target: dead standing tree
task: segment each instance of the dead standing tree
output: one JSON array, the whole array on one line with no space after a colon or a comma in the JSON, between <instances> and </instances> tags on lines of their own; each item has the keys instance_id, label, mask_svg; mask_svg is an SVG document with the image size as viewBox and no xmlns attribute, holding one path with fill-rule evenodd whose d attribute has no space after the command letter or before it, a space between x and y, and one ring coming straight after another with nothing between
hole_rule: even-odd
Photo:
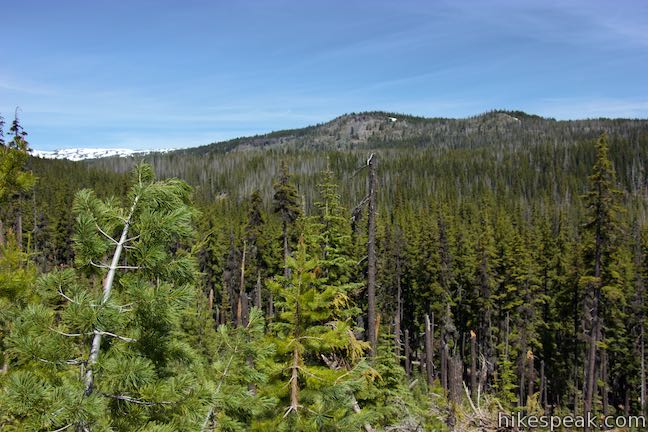
<instances>
[{"instance_id":1,"label":"dead standing tree","mask_svg":"<svg viewBox=\"0 0 648 432\"><path fill-rule=\"evenodd\" d=\"M354 222L358 219L365 204L368 205L368 230L367 253L367 338L371 346L371 355L375 357L378 337L378 332L376 320L376 210L376 190L377 186L376 169L377 157L373 152L367 159L366 167L368 167L368 189L366 197L354 208L352 219Z\"/></svg>"}]
</instances>

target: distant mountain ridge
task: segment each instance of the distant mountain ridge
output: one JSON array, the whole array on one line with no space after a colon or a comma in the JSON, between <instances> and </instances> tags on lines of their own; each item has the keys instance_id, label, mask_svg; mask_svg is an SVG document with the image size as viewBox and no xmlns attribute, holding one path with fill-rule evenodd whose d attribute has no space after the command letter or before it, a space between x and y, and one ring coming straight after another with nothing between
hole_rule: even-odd
<instances>
[{"instance_id":1,"label":"distant mountain ridge","mask_svg":"<svg viewBox=\"0 0 648 432\"><path fill-rule=\"evenodd\" d=\"M648 119L605 119L557 120L519 111L495 110L467 118L430 118L387 112L369 112L345 114L327 122L297 129L282 130L254 136L242 137L191 148L156 150L139 150L106 148L100 149L85 148L56 150L52 152L34 151L33 156L61 159L78 160L154 155L168 153L175 156L191 155L196 156L268 149L329 151L389 148L422 148L432 146L442 148L472 148L495 144L509 147L549 140L570 141L592 138L604 130L625 136L648 127Z\"/></svg>"},{"instance_id":2,"label":"distant mountain ridge","mask_svg":"<svg viewBox=\"0 0 648 432\"><path fill-rule=\"evenodd\" d=\"M429 118L403 114L378 111L346 114L327 122L299 129L285 130L249 137L244 137L222 142L217 142L202 146L178 150L174 153L199 155L256 149L322 150L327 151L368 149L392 147L420 147L462 148L486 145L503 138L534 142L541 137L545 138L556 134L573 139L591 138L604 130L613 131L627 131L648 126L648 120L626 119L605 119L557 120L519 111L496 110L466 118Z\"/></svg>"}]
</instances>

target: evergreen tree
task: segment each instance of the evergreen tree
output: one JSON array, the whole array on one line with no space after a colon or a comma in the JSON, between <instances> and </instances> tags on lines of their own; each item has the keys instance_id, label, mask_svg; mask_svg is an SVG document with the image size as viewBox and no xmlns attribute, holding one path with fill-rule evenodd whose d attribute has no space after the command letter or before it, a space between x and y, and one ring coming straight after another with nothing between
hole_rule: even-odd
<instances>
[{"instance_id":1,"label":"evergreen tree","mask_svg":"<svg viewBox=\"0 0 648 432\"><path fill-rule=\"evenodd\" d=\"M219 325L216 338L216 351L217 357L211 367L214 375L212 395L211 406L204 421L201 432L226 431L249 431L254 420L277 403L273 396L258 396L256 392L249 389L265 385L268 379L266 363L273 362L271 358L274 353L274 347L264 335L264 321L260 310L252 307L247 326L233 328L228 325Z\"/></svg>"},{"instance_id":2,"label":"evergreen tree","mask_svg":"<svg viewBox=\"0 0 648 432\"><path fill-rule=\"evenodd\" d=\"M20 194L32 188L35 182L35 178L32 173L26 170L26 166L28 155L28 145L24 138L26 134L15 117L11 130L15 134L8 147L5 145L3 128L4 120L0 115L0 349L2 353L2 365L1 372L6 373L9 368L9 355L6 344L6 339L11 330L11 324L20 308L24 307L27 301L31 296L31 286L35 277L35 269L21 249L20 240L21 232L6 234L3 223L4 209L16 205Z\"/></svg>"},{"instance_id":3,"label":"evergreen tree","mask_svg":"<svg viewBox=\"0 0 648 432\"><path fill-rule=\"evenodd\" d=\"M4 245L5 237L5 228L3 222L8 215L5 210L11 208L17 211L16 236L19 248L22 246L22 226L20 210L20 198L22 194L33 188L36 179L32 172L27 169L27 164L29 157L29 148L26 138L27 134L22 127L17 116L16 116L10 129L10 133L12 137L11 141L5 145L3 140L0 146L0 243ZM0 127L0 136L2 136L2 127Z\"/></svg>"},{"instance_id":4,"label":"evergreen tree","mask_svg":"<svg viewBox=\"0 0 648 432\"><path fill-rule=\"evenodd\" d=\"M21 310L33 296L32 287L36 274L34 266L29 260L27 254L19 250L13 235L10 233L7 244L0 244L0 350L3 354L0 372L5 374L9 369L9 355L6 344L6 339L12 328L12 323Z\"/></svg>"},{"instance_id":5,"label":"evergreen tree","mask_svg":"<svg viewBox=\"0 0 648 432\"><path fill-rule=\"evenodd\" d=\"M78 270L62 270L43 276L38 285L42 303L29 306L17 319L10 339L17 367L10 375L4 391L5 411L9 413L9 427L31 430L48 430L73 426L80 430L111 428L117 430L195 429L199 425L206 400L205 364L184 325L196 313L194 300L199 293L195 288L196 264L188 247L195 234L193 223L196 213L190 205L190 188L184 183L175 179L155 182L150 165L141 165L135 170L127 208L119 208L114 200L101 201L91 190L78 192L74 208L77 215L77 231L74 237Z\"/></svg>"},{"instance_id":6,"label":"evergreen tree","mask_svg":"<svg viewBox=\"0 0 648 432\"><path fill-rule=\"evenodd\" d=\"M254 295L253 301L256 306L260 308L262 303L261 282L264 269L264 263L262 259L260 248L260 243L265 225L265 220L262 209L262 199L259 191L255 191L251 196L249 201L247 222L244 229L243 253L246 258L245 264L242 262L239 301L244 315L247 315L248 293L252 290ZM246 273L253 276L251 279L256 282L253 290L246 287L246 281L251 278L246 278ZM240 301L245 298L246 306ZM244 323L248 316L246 316L243 321Z\"/></svg>"},{"instance_id":7,"label":"evergreen tree","mask_svg":"<svg viewBox=\"0 0 648 432\"><path fill-rule=\"evenodd\" d=\"M303 234L292 256L288 257L288 265L291 270L291 278L277 277L268 282L275 295L278 313L276 322L272 326L273 341L276 347L279 365L275 369L270 389L272 394L278 396L281 409L276 408L269 412L270 418L259 423L256 428L260 430L268 429L312 431L321 430L350 430L362 424L363 418L354 415L350 382L353 375L348 369L355 369L367 345L355 339L352 329L353 307L350 303L349 294L350 286L343 284L329 284L320 267L320 257L309 254Z\"/></svg>"},{"instance_id":8,"label":"evergreen tree","mask_svg":"<svg viewBox=\"0 0 648 432\"><path fill-rule=\"evenodd\" d=\"M498 276L496 272L498 261L493 229L489 216L489 209L482 210L479 222L479 233L476 246L476 266L474 276L474 288L471 294L473 322L477 325L477 340L480 354L484 356L489 369L488 374L492 374L492 368L497 357L496 348L495 305L495 288L498 283Z\"/></svg>"},{"instance_id":9,"label":"evergreen tree","mask_svg":"<svg viewBox=\"0 0 648 432\"><path fill-rule=\"evenodd\" d=\"M323 174L322 181L319 186L320 201L316 203L318 214L317 218L320 225L321 234L317 239L316 243L321 249L320 256L323 275L327 280L342 284L348 284L352 279L355 262L352 256L352 247L351 229L345 209L340 202L340 197L331 171L327 170Z\"/></svg>"},{"instance_id":10,"label":"evergreen tree","mask_svg":"<svg viewBox=\"0 0 648 432\"><path fill-rule=\"evenodd\" d=\"M288 257L290 253L290 243L289 239L290 235L289 228L297 219L300 216L301 212L297 190L290 180L287 164L284 161L281 166L281 173L279 179L274 185L275 190L273 211L279 215L282 226L284 277L289 277L289 267L287 264Z\"/></svg>"},{"instance_id":11,"label":"evergreen tree","mask_svg":"<svg viewBox=\"0 0 648 432\"><path fill-rule=\"evenodd\" d=\"M615 242L619 228L618 216L619 210L618 202L620 193L616 188L616 179L614 169L609 158L609 151L606 133L598 139L596 146L596 158L590 178L590 189L584 197L589 214L586 227L592 238L588 252L590 267L589 274L581 279L581 283L587 290L585 306L586 310L587 350L585 376L584 408L586 413L592 412L597 372L597 363L600 363L599 352L599 343L605 341L605 326L604 317L610 313L610 308L619 303L619 296L623 295L619 290L619 286L612 271L615 249Z\"/></svg>"}]
</instances>

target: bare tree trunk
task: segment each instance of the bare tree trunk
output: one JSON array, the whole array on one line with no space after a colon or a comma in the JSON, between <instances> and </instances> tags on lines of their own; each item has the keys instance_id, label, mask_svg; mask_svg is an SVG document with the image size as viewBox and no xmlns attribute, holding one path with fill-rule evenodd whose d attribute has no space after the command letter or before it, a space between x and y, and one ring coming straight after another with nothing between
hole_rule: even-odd
<instances>
[{"instance_id":1,"label":"bare tree trunk","mask_svg":"<svg viewBox=\"0 0 648 432\"><path fill-rule=\"evenodd\" d=\"M377 347L376 314L376 216L376 180L375 165L377 157L371 153L367 162L369 169L369 191L368 196L369 200L368 217L368 229L367 258L368 262L367 275L368 317L368 335L371 348L371 357L375 356Z\"/></svg>"},{"instance_id":2,"label":"bare tree trunk","mask_svg":"<svg viewBox=\"0 0 648 432\"><path fill-rule=\"evenodd\" d=\"M293 362L291 368L290 391L290 406L286 414L288 414L292 411L297 412L299 405L299 384L298 380L299 362L300 361L298 348L293 348Z\"/></svg>"},{"instance_id":3,"label":"bare tree trunk","mask_svg":"<svg viewBox=\"0 0 648 432\"><path fill-rule=\"evenodd\" d=\"M457 403L461 403L461 397L463 382L462 378L463 372L463 368L461 358L456 355L449 358L449 398L452 402Z\"/></svg>"},{"instance_id":4,"label":"bare tree trunk","mask_svg":"<svg viewBox=\"0 0 648 432\"><path fill-rule=\"evenodd\" d=\"M352 408L353 410L356 414L360 414L361 413L361 409L354 395L351 395ZM371 425L370 423L364 423L363 428L364 426L365 432L373 432L375 431Z\"/></svg>"},{"instance_id":5,"label":"bare tree trunk","mask_svg":"<svg viewBox=\"0 0 648 432\"><path fill-rule=\"evenodd\" d=\"M8 372L9 368L9 356L7 352L4 352L3 355L3 365L1 369L0 370L0 374L5 374Z\"/></svg>"},{"instance_id":6,"label":"bare tree trunk","mask_svg":"<svg viewBox=\"0 0 648 432\"><path fill-rule=\"evenodd\" d=\"M607 349L602 349L600 354L601 360L601 375L602 387L601 387L603 410L603 415L607 417L608 411L608 389L607 382L608 378L607 369L608 368L607 361L608 363L607 354Z\"/></svg>"},{"instance_id":7,"label":"bare tree trunk","mask_svg":"<svg viewBox=\"0 0 648 432\"><path fill-rule=\"evenodd\" d=\"M643 321L640 329L640 333L641 341L640 339L641 361L641 370L640 387L641 385L640 394L640 399L641 411L642 415L646 415L646 378L645 355L645 347L644 326Z\"/></svg>"},{"instance_id":8,"label":"bare tree trunk","mask_svg":"<svg viewBox=\"0 0 648 432\"><path fill-rule=\"evenodd\" d=\"M227 281L223 278L222 288L221 293L221 309L220 318L219 324L224 325L230 323L231 317L231 311L228 310L228 303L227 299L229 296L229 289Z\"/></svg>"},{"instance_id":9,"label":"bare tree trunk","mask_svg":"<svg viewBox=\"0 0 648 432\"><path fill-rule=\"evenodd\" d=\"M585 398L584 403L585 415L591 414L592 409L593 398L596 392L595 387L597 385L596 376L597 343L599 340L599 336L601 329L601 324L600 320L601 312L599 308L601 304L601 273L602 245L603 241L601 231L602 228L599 222L596 227L595 240L594 263L595 264L594 275L596 279L593 289L593 300L589 350L587 361L587 369L585 379ZM590 431L587 426L584 431Z\"/></svg>"},{"instance_id":10,"label":"bare tree trunk","mask_svg":"<svg viewBox=\"0 0 648 432\"><path fill-rule=\"evenodd\" d=\"M255 297L255 307L259 309L263 308L262 307L262 294L261 273L259 270L257 273L257 279Z\"/></svg>"},{"instance_id":11,"label":"bare tree trunk","mask_svg":"<svg viewBox=\"0 0 648 432\"><path fill-rule=\"evenodd\" d=\"M629 387L626 383L624 390L624 414L627 418L630 414L630 400Z\"/></svg>"},{"instance_id":12,"label":"bare tree trunk","mask_svg":"<svg viewBox=\"0 0 648 432\"><path fill-rule=\"evenodd\" d=\"M429 316L426 314L424 318L425 322L425 338L424 342L425 348L425 365L427 380L428 385L432 385L434 379L433 362L433 337L432 333L433 329L430 320Z\"/></svg>"},{"instance_id":13,"label":"bare tree trunk","mask_svg":"<svg viewBox=\"0 0 648 432\"><path fill-rule=\"evenodd\" d=\"M288 229L287 222L283 220L282 225L283 249L283 257L284 275L285 279L290 277L290 269L288 268L287 261L289 254L290 254L288 240Z\"/></svg>"},{"instance_id":14,"label":"bare tree trunk","mask_svg":"<svg viewBox=\"0 0 648 432\"><path fill-rule=\"evenodd\" d=\"M424 348L419 352L417 352L418 358L417 356L420 372L422 376L426 375L426 354ZM427 382L427 377L426 380Z\"/></svg>"},{"instance_id":15,"label":"bare tree trunk","mask_svg":"<svg viewBox=\"0 0 648 432\"><path fill-rule=\"evenodd\" d=\"M446 341L442 339L441 360L441 384L444 391L448 392L448 346Z\"/></svg>"},{"instance_id":16,"label":"bare tree trunk","mask_svg":"<svg viewBox=\"0 0 648 432\"><path fill-rule=\"evenodd\" d=\"M214 291L213 286L211 289L210 287L208 298L208 307L209 311L212 311L214 306Z\"/></svg>"},{"instance_id":17,"label":"bare tree trunk","mask_svg":"<svg viewBox=\"0 0 648 432\"><path fill-rule=\"evenodd\" d=\"M117 244L114 252L111 264L103 285L103 293L101 305L105 304L110 298L112 288L116 272L124 245L128 239L128 233L133 215L139 200L139 194L134 199L130 212L124 226L120 239ZM85 390L85 395L88 396L92 393L94 384L93 366L95 365L98 359L100 351L102 338L102 333L95 331L92 342L90 354L87 362L87 366L84 378Z\"/></svg>"},{"instance_id":18,"label":"bare tree trunk","mask_svg":"<svg viewBox=\"0 0 648 432\"><path fill-rule=\"evenodd\" d=\"M236 321L238 327L243 327L247 325L246 308L247 310L247 297L245 287L245 275L246 253L246 242L244 239L243 244L242 257L240 271L240 281L238 298L237 307L237 317Z\"/></svg>"},{"instance_id":19,"label":"bare tree trunk","mask_svg":"<svg viewBox=\"0 0 648 432\"><path fill-rule=\"evenodd\" d=\"M4 246L6 243L4 225L2 220L0 217L0 246Z\"/></svg>"},{"instance_id":20,"label":"bare tree trunk","mask_svg":"<svg viewBox=\"0 0 648 432\"><path fill-rule=\"evenodd\" d=\"M400 260L398 260L397 265L397 304L395 318L395 327L394 331L395 341L396 356L400 358L401 352L401 331L402 309L401 291L400 274Z\"/></svg>"},{"instance_id":21,"label":"bare tree trunk","mask_svg":"<svg viewBox=\"0 0 648 432\"><path fill-rule=\"evenodd\" d=\"M409 334L409 330L405 328L404 335L404 344L405 366L405 370L408 377L411 376L412 371L411 358L411 352Z\"/></svg>"},{"instance_id":22,"label":"bare tree trunk","mask_svg":"<svg viewBox=\"0 0 648 432\"><path fill-rule=\"evenodd\" d=\"M589 336L589 345L585 378L585 386L584 413L586 415L592 412L592 404L594 392L596 370L597 334L598 319L594 317L591 332Z\"/></svg>"},{"instance_id":23,"label":"bare tree trunk","mask_svg":"<svg viewBox=\"0 0 648 432\"><path fill-rule=\"evenodd\" d=\"M271 290L270 289L268 296L268 311L267 316L268 322L271 322L274 316L274 303L273 294Z\"/></svg>"},{"instance_id":24,"label":"bare tree trunk","mask_svg":"<svg viewBox=\"0 0 648 432\"><path fill-rule=\"evenodd\" d=\"M535 385L535 376L534 360L534 356L533 352L529 349L527 356L528 379L527 396L527 403L533 395L535 391L534 385ZM541 403L541 400L538 401Z\"/></svg>"},{"instance_id":25,"label":"bare tree trunk","mask_svg":"<svg viewBox=\"0 0 648 432\"><path fill-rule=\"evenodd\" d=\"M471 384L471 396L476 403L477 399L478 388L477 379L477 350L476 333L472 330L470 331L471 363L471 370L470 374Z\"/></svg>"},{"instance_id":26,"label":"bare tree trunk","mask_svg":"<svg viewBox=\"0 0 648 432\"><path fill-rule=\"evenodd\" d=\"M22 197L18 198L18 203L16 219L16 230L15 234L18 248L22 251L23 249L23 243L22 212L21 205L22 201Z\"/></svg>"},{"instance_id":27,"label":"bare tree trunk","mask_svg":"<svg viewBox=\"0 0 648 432\"><path fill-rule=\"evenodd\" d=\"M547 390L546 386L545 367L544 360L542 360L540 367L540 403L546 413L547 407Z\"/></svg>"}]
</instances>

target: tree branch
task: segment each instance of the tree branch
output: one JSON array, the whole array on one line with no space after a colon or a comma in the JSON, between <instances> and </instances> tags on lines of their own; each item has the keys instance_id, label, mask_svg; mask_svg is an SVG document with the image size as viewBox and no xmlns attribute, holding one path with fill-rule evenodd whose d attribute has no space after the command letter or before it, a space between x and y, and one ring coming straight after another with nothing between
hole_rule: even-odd
<instances>
[{"instance_id":1,"label":"tree branch","mask_svg":"<svg viewBox=\"0 0 648 432\"><path fill-rule=\"evenodd\" d=\"M137 339L120 336L113 333L102 331L95 330L93 333L89 333L91 334L103 336L109 336L127 342L135 342L138 340Z\"/></svg>"},{"instance_id":2,"label":"tree branch","mask_svg":"<svg viewBox=\"0 0 648 432\"><path fill-rule=\"evenodd\" d=\"M103 396L132 403L140 405L148 406L165 405L170 405L174 403L166 401L158 402L146 401L144 400L125 395L115 395L111 394L101 393Z\"/></svg>"},{"instance_id":3,"label":"tree branch","mask_svg":"<svg viewBox=\"0 0 648 432\"><path fill-rule=\"evenodd\" d=\"M99 231L102 234L110 240L115 244L119 244L118 243L114 238L109 235L104 231L102 229L97 223L95 223L96 227Z\"/></svg>"},{"instance_id":4,"label":"tree branch","mask_svg":"<svg viewBox=\"0 0 648 432\"><path fill-rule=\"evenodd\" d=\"M62 290L59 289L58 293L65 299L72 303L76 304L80 304L80 303L72 299L63 293Z\"/></svg>"},{"instance_id":5,"label":"tree branch","mask_svg":"<svg viewBox=\"0 0 648 432\"><path fill-rule=\"evenodd\" d=\"M49 329L52 331L53 331L58 334L68 337L79 337L83 335L84 334L78 333L66 333L58 330L54 328L50 327Z\"/></svg>"},{"instance_id":6,"label":"tree branch","mask_svg":"<svg viewBox=\"0 0 648 432\"><path fill-rule=\"evenodd\" d=\"M124 243L127 243L135 240L139 238L140 237L139 233L138 235L132 237L125 240Z\"/></svg>"},{"instance_id":7,"label":"tree branch","mask_svg":"<svg viewBox=\"0 0 648 432\"><path fill-rule=\"evenodd\" d=\"M71 424L69 424L65 426L52 431L50 432L60 432L67 429L73 425Z\"/></svg>"},{"instance_id":8,"label":"tree branch","mask_svg":"<svg viewBox=\"0 0 648 432\"><path fill-rule=\"evenodd\" d=\"M86 361L84 360L73 359L62 361L64 362L57 362L48 360L41 358L37 358L37 360L45 363L52 364L58 364L77 365L81 365L86 363Z\"/></svg>"}]
</instances>

